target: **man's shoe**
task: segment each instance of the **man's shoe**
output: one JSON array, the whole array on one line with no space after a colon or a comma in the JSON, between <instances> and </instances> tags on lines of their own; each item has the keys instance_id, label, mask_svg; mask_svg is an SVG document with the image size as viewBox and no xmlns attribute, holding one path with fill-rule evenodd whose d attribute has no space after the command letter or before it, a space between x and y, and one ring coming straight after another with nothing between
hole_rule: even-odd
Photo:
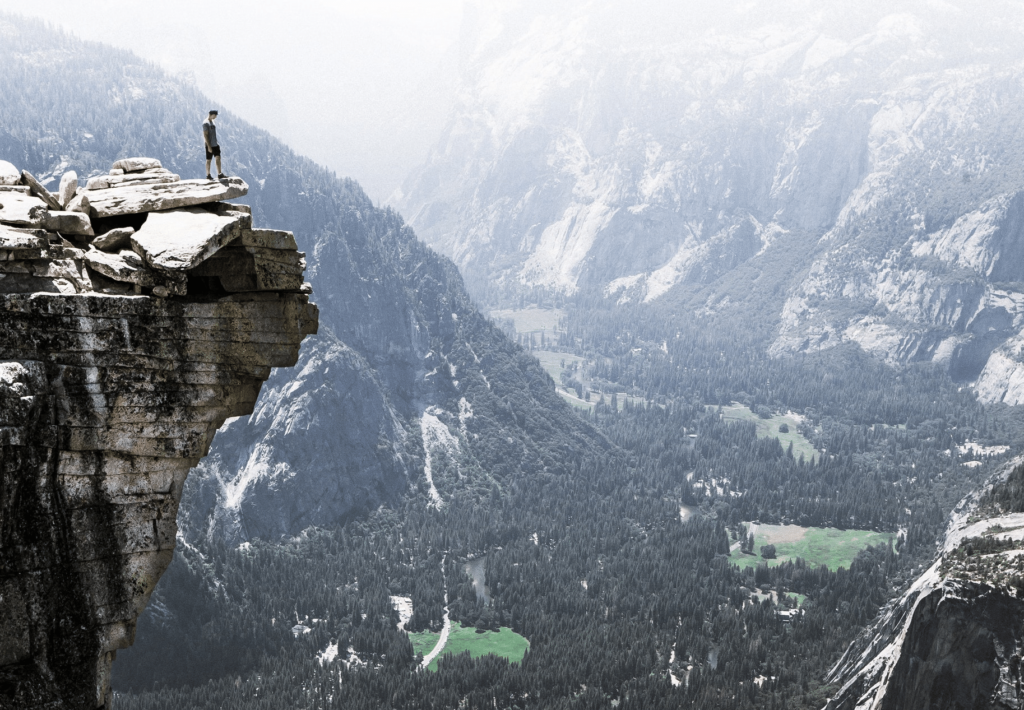
<instances>
[{"instance_id":1,"label":"man's shoe","mask_svg":"<svg viewBox=\"0 0 1024 710\"><path fill-rule=\"evenodd\" d=\"M213 180L213 177L209 174L207 174L206 179L209 180Z\"/></svg>"},{"instance_id":2,"label":"man's shoe","mask_svg":"<svg viewBox=\"0 0 1024 710\"><path fill-rule=\"evenodd\" d=\"M218 179L224 179L228 178L228 176L222 173L219 173L218 175Z\"/></svg>"}]
</instances>

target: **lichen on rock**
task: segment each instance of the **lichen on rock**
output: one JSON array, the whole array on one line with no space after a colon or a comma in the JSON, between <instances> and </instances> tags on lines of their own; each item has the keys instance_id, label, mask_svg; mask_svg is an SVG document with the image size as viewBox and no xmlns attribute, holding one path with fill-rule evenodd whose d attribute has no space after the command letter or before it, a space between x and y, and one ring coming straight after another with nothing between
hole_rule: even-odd
<instances>
[{"instance_id":1,"label":"lichen on rock","mask_svg":"<svg viewBox=\"0 0 1024 710\"><path fill-rule=\"evenodd\" d=\"M271 369L295 364L302 338L317 331L318 312L301 277L306 264L290 233L253 229L248 207L219 202L246 194L244 181L182 181L164 174L154 159L119 160L112 174L129 180L92 181L92 190L63 185L62 197L87 198L91 215L53 211L54 198L32 177L14 180L6 169L0 195L0 619L0 708L110 708L110 667L117 650L132 644L136 620L174 553L177 507L187 473L208 451L216 431L227 418L250 413ZM59 231L64 222L75 227L70 234Z\"/></svg>"}]
</instances>

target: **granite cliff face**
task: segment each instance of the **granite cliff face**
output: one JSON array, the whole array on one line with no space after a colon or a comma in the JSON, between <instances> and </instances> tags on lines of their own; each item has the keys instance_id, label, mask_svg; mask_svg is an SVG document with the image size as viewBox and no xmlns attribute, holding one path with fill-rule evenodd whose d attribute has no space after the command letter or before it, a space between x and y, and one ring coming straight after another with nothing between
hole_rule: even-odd
<instances>
[{"instance_id":1,"label":"granite cliff face","mask_svg":"<svg viewBox=\"0 0 1024 710\"><path fill-rule=\"evenodd\" d=\"M254 223L293 230L308 260L307 277L314 287L321 310L320 333L306 342L295 369L274 372L254 415L230 421L188 483L180 521L186 537L225 533L230 540L297 535L310 525L330 525L401 497L411 486L424 486L423 414L439 406L454 438L464 437L463 451L503 470L537 470L546 465L537 452L563 436L593 442L593 431L568 414L536 360L524 355L478 312L452 263L425 246L394 211L376 206L353 180L340 178L223 108L218 123L226 170L245 179ZM63 174L71 169L87 180L110 181L109 164L127 151L137 155L159 155L169 175L203 175L203 153L197 140L201 120L215 103L187 83L127 53L60 34L37 23L0 13L0 62L10 70L0 74L0 151L56 192ZM444 496L446 472L435 468L436 483ZM474 427L488 428L498 446L488 436L473 437ZM476 414L471 419L460 403L463 396ZM165 173L150 173L146 179L167 179Z\"/></svg>"},{"instance_id":2,"label":"granite cliff face","mask_svg":"<svg viewBox=\"0 0 1024 710\"><path fill-rule=\"evenodd\" d=\"M92 179L81 191L73 172L62 178L60 193L52 194L33 177L0 160L0 619L0 708L110 708L110 667L117 651L133 643L136 620L173 555L177 531L176 518L186 475L209 450L215 432L226 418L250 413L272 368L294 365L302 339L317 330L318 312L301 277L305 264L290 232L253 229L248 207L221 202L247 193L243 180L183 181L149 158L116 162L110 175Z\"/></svg>"},{"instance_id":3,"label":"granite cliff face","mask_svg":"<svg viewBox=\"0 0 1024 710\"><path fill-rule=\"evenodd\" d=\"M932 4L910 0L893 3L834 3L826 11L798 2L727 5L709 14L644 2L627 13L619 3L524 3L511 12L479 10L466 33L459 101L434 150L395 198L421 237L460 264L472 293L494 304L537 289L589 302L646 303L664 319L724 314L774 324L774 337L763 346L775 357L812 352L852 342L889 363L936 361L987 402L1024 403L1021 186L1019 176L1024 88L1019 38L1020 8L1004 2Z\"/></svg>"},{"instance_id":4,"label":"granite cliff face","mask_svg":"<svg viewBox=\"0 0 1024 710\"><path fill-rule=\"evenodd\" d=\"M827 680L842 686L825 710L952 710L960 708L995 708L1006 710L1024 707L1020 661L1024 651L1024 549L1024 514L977 509L981 491L963 501L953 515L938 557L902 597L892 602L870 629L855 642L832 670Z\"/></svg>"}]
</instances>

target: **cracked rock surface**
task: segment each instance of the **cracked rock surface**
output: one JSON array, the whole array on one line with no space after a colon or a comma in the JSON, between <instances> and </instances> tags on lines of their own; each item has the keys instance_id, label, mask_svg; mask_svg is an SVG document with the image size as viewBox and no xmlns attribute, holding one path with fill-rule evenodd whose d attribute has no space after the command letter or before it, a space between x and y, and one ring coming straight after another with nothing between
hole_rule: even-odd
<instances>
[{"instance_id":1,"label":"cracked rock surface","mask_svg":"<svg viewBox=\"0 0 1024 710\"><path fill-rule=\"evenodd\" d=\"M242 180L165 182L95 181L112 187L80 189L76 177L62 182L61 197L87 196L92 216L50 209L52 194L0 162L0 264L0 619L0 708L110 708L110 667L117 651L132 644L136 620L172 557L177 531L176 515L186 475L208 451L216 431L227 418L251 413L262 384L273 368L294 365L302 338L317 331L318 312L301 277L306 264L290 233L253 229L248 207L218 202L246 194ZM126 159L115 164L114 176L148 175L161 167L155 159Z\"/></svg>"}]
</instances>

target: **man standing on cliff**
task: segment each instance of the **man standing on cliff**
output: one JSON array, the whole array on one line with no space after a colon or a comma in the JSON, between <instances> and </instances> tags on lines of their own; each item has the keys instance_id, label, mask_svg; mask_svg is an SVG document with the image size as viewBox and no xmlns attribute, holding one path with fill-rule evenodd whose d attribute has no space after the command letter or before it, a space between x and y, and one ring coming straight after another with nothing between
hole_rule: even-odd
<instances>
[{"instance_id":1,"label":"man standing on cliff","mask_svg":"<svg viewBox=\"0 0 1024 710\"><path fill-rule=\"evenodd\" d=\"M207 120L203 122L203 131L206 153L206 179L211 180L213 179L210 172L212 158L216 155L216 161L218 172L218 179L222 179L228 177L222 172L221 154L221 150L217 139L215 121L218 115L218 111L210 110Z\"/></svg>"}]
</instances>

